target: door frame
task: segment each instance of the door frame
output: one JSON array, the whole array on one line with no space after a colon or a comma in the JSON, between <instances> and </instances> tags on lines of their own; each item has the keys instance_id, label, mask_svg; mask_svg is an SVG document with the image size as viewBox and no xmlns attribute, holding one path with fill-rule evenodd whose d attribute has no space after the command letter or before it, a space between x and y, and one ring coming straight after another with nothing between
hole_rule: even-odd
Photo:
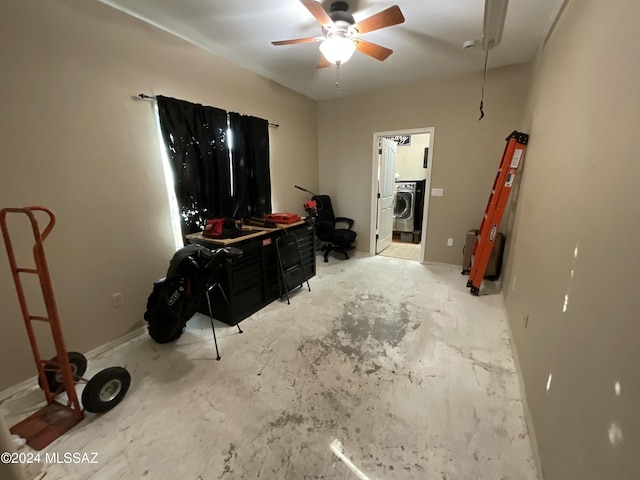
<instances>
[{"instance_id":1,"label":"door frame","mask_svg":"<svg viewBox=\"0 0 640 480\"><path fill-rule=\"evenodd\" d=\"M376 233L378 208L377 203L379 166L378 165L378 154L379 147L378 138L383 137L400 135L429 134L429 144L427 177L425 183L423 214L423 232L427 231L427 225L431 178L433 170L433 150L435 134L435 127L423 127L425 128L404 129L389 131L374 132L373 137L372 161L371 172L372 170L371 183L372 187L370 208L371 212L370 225L370 255L376 256ZM427 235L423 234L421 237L421 245L420 264L425 263L425 254L427 246Z\"/></svg>"}]
</instances>

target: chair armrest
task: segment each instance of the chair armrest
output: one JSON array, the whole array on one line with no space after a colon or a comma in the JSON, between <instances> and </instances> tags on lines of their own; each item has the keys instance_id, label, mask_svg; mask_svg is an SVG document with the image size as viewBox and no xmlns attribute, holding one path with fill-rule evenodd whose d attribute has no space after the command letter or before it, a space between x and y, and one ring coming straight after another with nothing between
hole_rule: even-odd
<instances>
[{"instance_id":1,"label":"chair armrest","mask_svg":"<svg viewBox=\"0 0 640 480\"><path fill-rule=\"evenodd\" d=\"M354 220L350 218L344 217L336 217L335 219L336 223L341 222L348 224L348 229L350 230L352 227L354 223Z\"/></svg>"}]
</instances>

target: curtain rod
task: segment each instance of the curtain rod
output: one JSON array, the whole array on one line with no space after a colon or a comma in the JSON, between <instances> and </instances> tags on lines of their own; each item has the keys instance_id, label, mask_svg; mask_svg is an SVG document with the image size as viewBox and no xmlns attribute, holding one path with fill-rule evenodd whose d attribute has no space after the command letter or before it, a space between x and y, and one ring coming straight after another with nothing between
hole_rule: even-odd
<instances>
[{"instance_id":1,"label":"curtain rod","mask_svg":"<svg viewBox=\"0 0 640 480\"><path fill-rule=\"evenodd\" d=\"M141 99L145 99L156 100L156 97L154 96L150 96L143 93L138 94L138 95ZM279 128L280 125L279 124L271 123L269 122L268 124L270 127Z\"/></svg>"}]
</instances>

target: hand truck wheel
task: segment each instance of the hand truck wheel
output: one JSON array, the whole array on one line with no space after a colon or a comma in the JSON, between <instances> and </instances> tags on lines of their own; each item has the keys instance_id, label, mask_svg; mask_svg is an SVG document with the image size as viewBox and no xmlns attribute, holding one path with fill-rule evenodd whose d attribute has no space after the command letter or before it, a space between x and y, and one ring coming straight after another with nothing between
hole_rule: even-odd
<instances>
[{"instance_id":1,"label":"hand truck wheel","mask_svg":"<svg viewBox=\"0 0 640 480\"><path fill-rule=\"evenodd\" d=\"M104 413L110 410L119 404L129 389L131 378L130 374L125 368L119 367L110 367L99 372L88 381L82 393L82 403L85 410L94 413Z\"/></svg>"},{"instance_id":2,"label":"hand truck wheel","mask_svg":"<svg viewBox=\"0 0 640 480\"><path fill-rule=\"evenodd\" d=\"M59 367L58 357L56 355L44 365L47 385L50 392L55 392L63 385L63 379L62 372ZM69 352L67 353L72 373L74 377L74 383L78 381L86 371L87 367L87 359L82 353L76 352ZM38 378L39 387L44 390L44 387L40 378Z\"/></svg>"}]
</instances>

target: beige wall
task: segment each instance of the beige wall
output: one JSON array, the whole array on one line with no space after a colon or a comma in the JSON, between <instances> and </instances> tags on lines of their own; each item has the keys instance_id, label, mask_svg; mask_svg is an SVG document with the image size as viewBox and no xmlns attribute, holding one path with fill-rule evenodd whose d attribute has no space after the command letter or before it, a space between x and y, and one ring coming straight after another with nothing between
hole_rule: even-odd
<instances>
[{"instance_id":1,"label":"beige wall","mask_svg":"<svg viewBox=\"0 0 640 480\"><path fill-rule=\"evenodd\" d=\"M406 180L422 180L427 178L427 169L423 168L424 149L429 146L429 133L423 134L415 134L411 135L411 145L398 146L396 157L396 171L399 176L395 181Z\"/></svg>"},{"instance_id":2,"label":"beige wall","mask_svg":"<svg viewBox=\"0 0 640 480\"><path fill-rule=\"evenodd\" d=\"M640 471L640 409L640 379L637 372L640 364L640 297L638 293L640 220L640 167L637 138L640 121L640 70L636 33L640 30L640 3L636 0L571 0L537 63L531 106L531 139L526 158L504 284L504 293L526 388L526 394L538 440L545 480L568 480L637 479Z\"/></svg>"},{"instance_id":3,"label":"beige wall","mask_svg":"<svg viewBox=\"0 0 640 480\"><path fill-rule=\"evenodd\" d=\"M302 212L302 203L308 196L292 188L295 182L315 191L318 187L317 138L317 103L95 1L63 0L23 0L4 3L0 17L1 101L0 134L0 207L41 204L53 209L59 220L46 245L68 349L87 351L140 327L146 299L154 280L164 275L174 248L153 102L132 99L139 92L172 96L264 118L281 125L279 129L270 129L272 152L272 181L274 210ZM34 369L3 247L0 256L0 301L2 317L0 390L34 374ZM127 305L115 310L111 304L111 294L122 291Z\"/></svg>"},{"instance_id":4,"label":"beige wall","mask_svg":"<svg viewBox=\"0 0 640 480\"><path fill-rule=\"evenodd\" d=\"M358 250L370 251L369 235L371 223L373 132L398 131L424 127L435 127L431 188L444 188L444 197L431 197L429 204L426 250L426 260L456 264L461 262L463 241L467 230L478 227L504 147L504 139L513 131L522 127L525 97L528 91L531 68L529 64L489 70L485 92L485 118L478 122L482 74L460 76L433 83L416 83L396 88L319 103L318 112L320 190L333 196L337 214L354 218ZM446 247L447 238L454 238L454 247Z\"/></svg>"}]
</instances>

